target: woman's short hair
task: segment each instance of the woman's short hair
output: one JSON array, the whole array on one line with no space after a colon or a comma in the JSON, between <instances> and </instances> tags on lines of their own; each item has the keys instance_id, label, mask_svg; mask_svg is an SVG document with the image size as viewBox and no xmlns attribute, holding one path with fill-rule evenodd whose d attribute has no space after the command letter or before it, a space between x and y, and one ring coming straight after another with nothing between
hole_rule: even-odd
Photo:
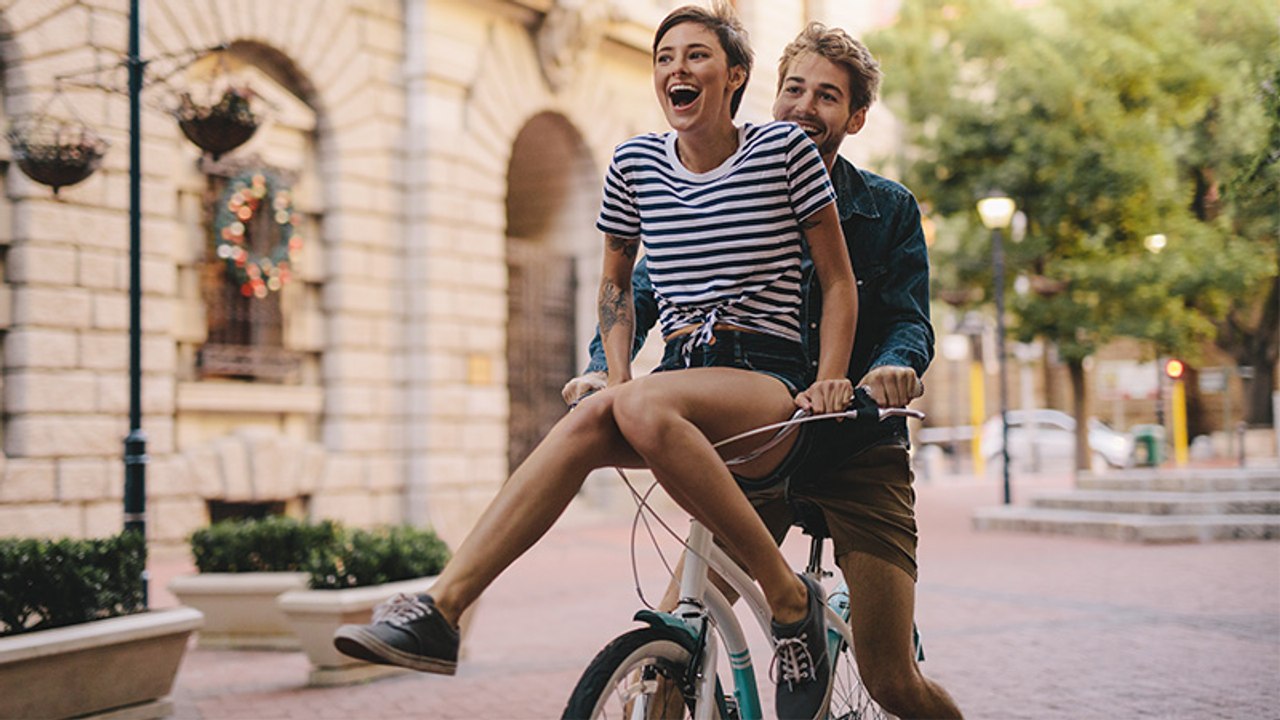
<instances>
[{"instance_id":1,"label":"woman's short hair","mask_svg":"<svg viewBox=\"0 0 1280 720\"><path fill-rule=\"evenodd\" d=\"M850 110L855 113L859 110L870 106L876 98L882 75L880 65L863 43L855 39L839 28L830 28L818 22L811 22L785 49L779 62L778 75L778 90L781 91L790 64L799 55L807 52L812 53L844 68L849 76L850 86Z\"/></svg>"},{"instance_id":2,"label":"woman's short hair","mask_svg":"<svg viewBox=\"0 0 1280 720\"><path fill-rule=\"evenodd\" d=\"M716 0L710 9L692 5L683 6L674 10L663 19L654 36L653 53L656 57L658 44L668 31L680 24L691 22L701 25L716 34L728 60L728 67L740 66L745 70L746 78L743 83L733 94L730 105L731 117L735 116L750 78L754 59L747 32L730 3Z\"/></svg>"}]
</instances>

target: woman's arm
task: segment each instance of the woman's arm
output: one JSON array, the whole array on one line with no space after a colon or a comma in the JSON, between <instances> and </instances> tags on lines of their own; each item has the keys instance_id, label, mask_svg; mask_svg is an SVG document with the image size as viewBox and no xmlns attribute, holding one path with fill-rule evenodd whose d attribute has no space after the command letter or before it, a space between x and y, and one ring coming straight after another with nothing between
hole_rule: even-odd
<instances>
[{"instance_id":1,"label":"woman's arm","mask_svg":"<svg viewBox=\"0 0 1280 720\"><path fill-rule=\"evenodd\" d=\"M801 224L823 295L823 308L820 323L820 354L816 380L808 389L797 396L796 404L817 413L843 411L852 397L852 385L846 376L852 350L857 321L857 295L852 267L834 203L830 203L804 220Z\"/></svg>"},{"instance_id":2,"label":"woman's arm","mask_svg":"<svg viewBox=\"0 0 1280 720\"><path fill-rule=\"evenodd\" d=\"M635 314L631 286L632 269L640 244L639 238L623 238L606 233L602 275L598 299L598 324L608 366L608 382L610 386L620 384L631 379L630 353L634 336Z\"/></svg>"}]
</instances>

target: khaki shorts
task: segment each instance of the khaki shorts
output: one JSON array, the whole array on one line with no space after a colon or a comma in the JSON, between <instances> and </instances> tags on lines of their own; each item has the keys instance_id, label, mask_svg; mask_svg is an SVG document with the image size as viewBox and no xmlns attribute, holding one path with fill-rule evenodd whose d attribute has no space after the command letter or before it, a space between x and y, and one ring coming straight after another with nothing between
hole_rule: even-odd
<instances>
[{"instance_id":1,"label":"khaki shorts","mask_svg":"<svg viewBox=\"0 0 1280 720\"><path fill-rule=\"evenodd\" d=\"M839 558L849 552L863 552L884 560L904 570L914 581L917 577L917 529L914 512L915 495L909 453L904 443L895 442L873 447L850 458L836 468L820 469L809 463L792 477L790 491L793 498L811 502L822 510L833 541L835 556ZM757 492L749 493L748 497L776 540L780 542L794 522L794 512L786 497L784 486L779 485Z\"/></svg>"}]
</instances>

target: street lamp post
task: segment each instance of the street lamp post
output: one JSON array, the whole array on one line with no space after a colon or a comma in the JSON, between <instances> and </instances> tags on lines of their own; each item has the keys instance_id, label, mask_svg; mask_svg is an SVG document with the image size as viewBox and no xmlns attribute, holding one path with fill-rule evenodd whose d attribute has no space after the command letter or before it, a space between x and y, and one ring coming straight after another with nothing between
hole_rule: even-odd
<instances>
[{"instance_id":1,"label":"street lamp post","mask_svg":"<svg viewBox=\"0 0 1280 720\"><path fill-rule=\"evenodd\" d=\"M978 201L977 208L983 224L992 231L992 253L997 331L998 393L1002 438L1001 452L1003 500L1004 504L1011 504L1008 414L1005 338L1004 279L1005 267L1002 230L1010 226L1016 207L1013 199L997 194L992 194Z\"/></svg>"},{"instance_id":2,"label":"street lamp post","mask_svg":"<svg viewBox=\"0 0 1280 720\"><path fill-rule=\"evenodd\" d=\"M1164 370L1162 366L1159 347L1157 345L1154 362L1156 369L1155 406L1155 423L1163 429L1165 425L1163 388L1165 380ZM1167 237L1161 233L1145 236L1143 243L1146 250L1154 255L1158 255L1167 245Z\"/></svg>"},{"instance_id":3,"label":"street lamp post","mask_svg":"<svg viewBox=\"0 0 1280 720\"><path fill-rule=\"evenodd\" d=\"M146 518L146 466L148 461L145 433L142 428L141 307L141 112L140 98L145 61L140 58L141 34L140 0L130 0L129 33L127 64L130 107L130 157L129 166L130 188L130 262L129 306L130 310L129 354L130 403L129 412L129 432L124 443L125 484L124 491L124 531L142 534L145 554ZM141 581L144 608L148 603L149 581L148 572L144 569Z\"/></svg>"}]
</instances>

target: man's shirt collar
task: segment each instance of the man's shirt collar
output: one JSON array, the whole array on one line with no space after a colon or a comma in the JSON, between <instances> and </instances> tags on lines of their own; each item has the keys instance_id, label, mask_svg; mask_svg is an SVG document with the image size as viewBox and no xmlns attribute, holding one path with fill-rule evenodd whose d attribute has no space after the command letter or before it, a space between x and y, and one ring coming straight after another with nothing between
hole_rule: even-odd
<instances>
[{"instance_id":1,"label":"man's shirt collar","mask_svg":"<svg viewBox=\"0 0 1280 720\"><path fill-rule=\"evenodd\" d=\"M840 222L846 222L855 214L871 219L878 219L881 215L863 176L851 162L838 155L832 169L832 179L837 191L837 206Z\"/></svg>"}]
</instances>

